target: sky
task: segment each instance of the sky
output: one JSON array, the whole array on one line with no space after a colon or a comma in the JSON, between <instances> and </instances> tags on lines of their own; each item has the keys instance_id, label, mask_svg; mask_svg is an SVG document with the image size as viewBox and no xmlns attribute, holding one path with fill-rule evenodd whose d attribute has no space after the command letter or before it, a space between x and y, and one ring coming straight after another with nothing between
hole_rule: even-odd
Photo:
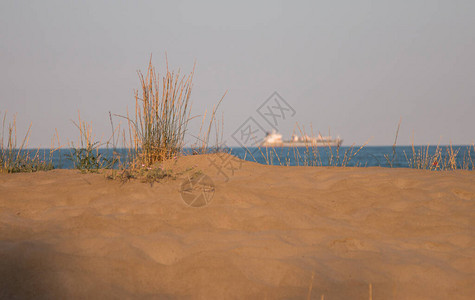
<instances>
[{"instance_id":1,"label":"sky","mask_svg":"<svg viewBox=\"0 0 475 300\"><path fill-rule=\"evenodd\" d=\"M275 91L296 112L282 117L276 129L287 138L297 129L341 137L345 144L393 145L398 121L402 119L398 139L398 145L419 144L472 144L475 140L475 1L165 1L5 1L0 1L0 111L11 119L16 114L18 135L24 134L31 122L30 147L49 147L56 128L62 144L77 140L78 132L73 123L80 111L82 119L91 123L97 139L106 140L111 134L109 113L121 115L135 107L134 90L139 88L138 70L146 70L151 54L158 73L166 71L165 58L166 52L170 68L186 74L196 65L192 97L192 115L197 117L190 124L188 140L199 131L200 116L211 109L227 91L217 115L224 123L223 142L230 146L238 145L232 136L250 117L266 130L272 129L257 111Z\"/></svg>"}]
</instances>

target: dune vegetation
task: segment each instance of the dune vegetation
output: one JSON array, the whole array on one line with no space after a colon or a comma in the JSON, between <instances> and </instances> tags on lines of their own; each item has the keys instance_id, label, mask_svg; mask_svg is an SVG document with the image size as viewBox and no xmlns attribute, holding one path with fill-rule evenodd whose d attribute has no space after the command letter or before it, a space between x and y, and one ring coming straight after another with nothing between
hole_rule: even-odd
<instances>
[{"instance_id":1,"label":"dune vegetation","mask_svg":"<svg viewBox=\"0 0 475 300\"><path fill-rule=\"evenodd\" d=\"M201 126L189 153L184 153L185 138L190 120L198 116L191 116L193 79L195 66L189 74L184 75L168 69L168 60L164 75L160 76L154 67L150 58L146 73L138 72L140 87L135 92L135 113L124 115L109 114L113 135L106 141L96 140L91 124L81 119L78 112L78 121L73 123L77 128L79 133L77 143L69 142L67 146L59 145L59 137L56 130L48 155L40 155L39 149L33 150L28 147L31 125L19 144L17 140L16 115L11 121L7 121L7 113L4 111L0 139L0 171L8 173L44 171L54 168L52 160L56 152L67 151L66 158L72 162L73 167L84 172L95 172L106 169L121 170L114 173L113 177L120 173L127 178L133 178L155 168L160 162L182 155L193 154L204 154L212 152L230 152L221 146L223 122L217 120L216 113L225 95L213 107L208 121L206 110L202 116ZM257 161L253 154L257 153L264 158L264 164L289 166L291 157L301 166L324 166L347 167L351 161L354 166L365 166L365 161L358 161L358 153L367 145L368 141L361 146L351 145L344 150L339 146L320 147L309 145L303 149L295 147L283 157L277 154L276 149L271 147L258 147L252 151L245 148L247 160ZM471 152L475 151L475 144L469 145L461 158L460 153L461 147L437 145L436 151L429 152L429 146L415 146L413 138L411 152L404 153L408 168L432 170L474 170L474 162ZM392 153L385 154L385 166L393 167L400 123L397 129ZM113 118L125 119L126 127L114 126ZM111 155L101 154L99 149L110 149ZM118 153L119 146L127 152L125 156ZM300 132L306 134L305 130L299 127ZM216 137L212 142L213 129Z\"/></svg>"}]
</instances>

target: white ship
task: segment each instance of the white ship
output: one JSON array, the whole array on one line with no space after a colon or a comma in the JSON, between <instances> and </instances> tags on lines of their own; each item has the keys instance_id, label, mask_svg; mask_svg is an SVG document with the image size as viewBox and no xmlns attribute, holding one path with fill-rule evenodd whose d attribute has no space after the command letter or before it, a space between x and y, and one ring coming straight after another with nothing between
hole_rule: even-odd
<instances>
[{"instance_id":1,"label":"white ship","mask_svg":"<svg viewBox=\"0 0 475 300\"><path fill-rule=\"evenodd\" d=\"M260 145L266 147L304 147L308 146L312 147L321 147L319 146L334 147L342 145L343 140L338 137L334 139L330 136L321 136L320 133L318 137L310 137L306 135L301 136L293 135L290 140L286 141L282 140L282 135L274 131L272 133L268 133Z\"/></svg>"}]
</instances>

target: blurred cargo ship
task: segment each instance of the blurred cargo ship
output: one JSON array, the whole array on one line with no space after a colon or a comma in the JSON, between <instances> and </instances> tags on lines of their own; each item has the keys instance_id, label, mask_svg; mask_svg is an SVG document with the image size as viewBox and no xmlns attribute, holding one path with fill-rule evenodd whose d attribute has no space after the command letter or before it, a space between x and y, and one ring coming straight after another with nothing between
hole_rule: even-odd
<instances>
[{"instance_id":1,"label":"blurred cargo ship","mask_svg":"<svg viewBox=\"0 0 475 300\"><path fill-rule=\"evenodd\" d=\"M282 139L282 135L274 131L267 134L263 141L261 142L260 146L273 147L297 147L314 146L318 147L323 146L330 147L339 146L342 144L343 140L338 137L334 139L330 136L321 136L320 133L318 137L310 137L306 135L301 136L293 135L290 140L285 141Z\"/></svg>"}]
</instances>

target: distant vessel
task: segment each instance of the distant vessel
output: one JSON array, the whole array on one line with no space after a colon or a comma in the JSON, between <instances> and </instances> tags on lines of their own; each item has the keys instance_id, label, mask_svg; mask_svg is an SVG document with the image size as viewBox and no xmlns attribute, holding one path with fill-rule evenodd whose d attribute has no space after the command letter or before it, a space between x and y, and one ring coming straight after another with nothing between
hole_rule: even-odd
<instances>
[{"instance_id":1,"label":"distant vessel","mask_svg":"<svg viewBox=\"0 0 475 300\"><path fill-rule=\"evenodd\" d=\"M342 144L343 140L338 137L334 139L330 136L321 136L320 133L318 137L310 137L306 135L301 136L293 135L290 140L286 141L282 140L282 135L274 131L267 134L263 141L261 142L260 146L275 147L297 147L314 146L318 147L323 146L330 147L339 146Z\"/></svg>"}]
</instances>

